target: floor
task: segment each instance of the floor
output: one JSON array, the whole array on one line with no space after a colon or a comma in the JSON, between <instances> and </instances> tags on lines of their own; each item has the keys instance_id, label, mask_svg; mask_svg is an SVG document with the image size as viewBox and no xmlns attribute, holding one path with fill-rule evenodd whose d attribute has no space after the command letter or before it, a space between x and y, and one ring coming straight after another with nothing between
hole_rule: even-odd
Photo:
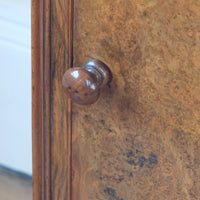
<instances>
[{"instance_id":1,"label":"floor","mask_svg":"<svg viewBox=\"0 0 200 200\"><path fill-rule=\"evenodd\" d=\"M18 174L8 172L0 168L0 200L32 200L32 182L30 178L25 177L17 175Z\"/></svg>"}]
</instances>

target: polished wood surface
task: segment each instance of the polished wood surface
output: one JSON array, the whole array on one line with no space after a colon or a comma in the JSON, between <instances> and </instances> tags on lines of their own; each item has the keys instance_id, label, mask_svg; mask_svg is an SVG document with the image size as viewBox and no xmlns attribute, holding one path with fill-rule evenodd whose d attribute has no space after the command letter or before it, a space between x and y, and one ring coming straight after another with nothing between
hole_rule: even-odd
<instances>
[{"instance_id":1,"label":"polished wood surface","mask_svg":"<svg viewBox=\"0 0 200 200\"><path fill-rule=\"evenodd\" d=\"M74 102L81 105L89 105L95 103L99 97L100 93L100 89L104 86L109 85L112 80L112 75L109 69L105 64L98 60L92 59L91 59L85 63L82 68L80 67L73 67L72 69L68 69L65 73L63 77L63 84L66 94L68 94L72 100Z\"/></svg>"},{"instance_id":2,"label":"polished wood surface","mask_svg":"<svg viewBox=\"0 0 200 200\"><path fill-rule=\"evenodd\" d=\"M98 98L100 93L100 86L101 82L99 81L95 75L89 72L85 69L81 68L72 68L74 69L69 69L69 70L65 72L63 79L63 85L67 94L69 94L70 98L75 102L82 105L86 105L91 104L97 101Z\"/></svg>"},{"instance_id":3,"label":"polished wood surface","mask_svg":"<svg viewBox=\"0 0 200 200\"><path fill-rule=\"evenodd\" d=\"M56 200L67 200L71 198L71 101L66 96L63 91L62 80L63 75L66 70L72 66L72 22L73 0L52 0L51 3L51 15L52 13L51 20L51 79L50 77L51 83L51 165L50 163L51 171L51 199Z\"/></svg>"},{"instance_id":4,"label":"polished wood surface","mask_svg":"<svg viewBox=\"0 0 200 200\"><path fill-rule=\"evenodd\" d=\"M147 0L136 0L116 1L100 0L96 1L90 0L74 0L74 66L79 66L86 60L91 57L99 59L109 66L113 74L113 81L110 88L103 91L98 102L92 106L82 107L73 105L72 130L72 170L73 174L72 189L72 200L157 200L197 200L200 196L200 159L199 155L200 143L200 41L200 0L181 1Z\"/></svg>"},{"instance_id":5,"label":"polished wood surface","mask_svg":"<svg viewBox=\"0 0 200 200\"><path fill-rule=\"evenodd\" d=\"M72 64L72 14L73 0L58 0L54 1L46 0L32 0L32 103L32 117L33 121L32 125L33 139L33 200L63 200L70 199L71 193L71 119L71 103L63 92L62 83L62 77L64 73Z\"/></svg>"},{"instance_id":6,"label":"polished wood surface","mask_svg":"<svg viewBox=\"0 0 200 200\"><path fill-rule=\"evenodd\" d=\"M45 48L44 42L46 37L44 29L45 29L44 18L48 23L48 17L44 11L45 10L44 1L34 0L32 2L32 143L33 149L32 153L33 157L33 200L44 200L47 193L47 187L45 187L49 184L49 180L46 175L45 171L48 171L49 167L46 163L46 159L48 160L49 157L46 157L45 151L48 146L48 140L45 140L45 133L44 124L46 123L45 112L45 107L46 103L44 99L45 98L44 91L49 89L45 88L44 81L45 73L44 66L45 54L48 53L49 48ZM49 4L49 1L46 1L47 5ZM49 13L47 9L46 13ZM48 30L46 33L49 34Z\"/></svg>"},{"instance_id":7,"label":"polished wood surface","mask_svg":"<svg viewBox=\"0 0 200 200\"><path fill-rule=\"evenodd\" d=\"M165 200L195 200L200 198L200 172L199 168L200 162L199 154L200 142L200 45L200 0L178 1L150 0L136 0L116 1L100 0L96 1L88 0L41 0L32 0L33 72L33 180L34 200L130 200ZM67 69L74 66L80 66L90 58L95 58L104 62L110 69L114 77L110 87L105 87L99 99L95 104L86 107L70 103L63 91L62 82L62 76ZM74 28L72 32L72 22L74 22Z\"/></svg>"}]
</instances>

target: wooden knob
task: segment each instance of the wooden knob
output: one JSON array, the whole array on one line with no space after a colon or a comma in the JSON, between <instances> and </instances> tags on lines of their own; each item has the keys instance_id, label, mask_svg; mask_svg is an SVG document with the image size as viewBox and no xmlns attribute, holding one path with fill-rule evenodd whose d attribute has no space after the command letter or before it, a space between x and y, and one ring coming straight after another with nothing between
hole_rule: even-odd
<instances>
[{"instance_id":1,"label":"wooden knob","mask_svg":"<svg viewBox=\"0 0 200 200\"><path fill-rule=\"evenodd\" d=\"M87 105L95 103L99 97L100 93L100 89L104 86L110 83L112 77L111 73L109 69L104 63L100 61L95 59L91 59L81 67L76 67L68 69L65 73L63 77L63 84L65 91L70 97L72 101L78 104L85 105Z\"/></svg>"}]
</instances>

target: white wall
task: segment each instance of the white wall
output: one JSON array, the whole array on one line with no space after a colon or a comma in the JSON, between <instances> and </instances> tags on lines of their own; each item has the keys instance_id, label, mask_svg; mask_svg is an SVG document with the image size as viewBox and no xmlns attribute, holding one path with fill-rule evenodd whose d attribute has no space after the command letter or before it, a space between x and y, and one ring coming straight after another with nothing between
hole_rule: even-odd
<instances>
[{"instance_id":1,"label":"white wall","mask_svg":"<svg viewBox=\"0 0 200 200\"><path fill-rule=\"evenodd\" d=\"M32 175L32 162L31 117L31 24L31 0L0 0L0 164Z\"/></svg>"}]
</instances>

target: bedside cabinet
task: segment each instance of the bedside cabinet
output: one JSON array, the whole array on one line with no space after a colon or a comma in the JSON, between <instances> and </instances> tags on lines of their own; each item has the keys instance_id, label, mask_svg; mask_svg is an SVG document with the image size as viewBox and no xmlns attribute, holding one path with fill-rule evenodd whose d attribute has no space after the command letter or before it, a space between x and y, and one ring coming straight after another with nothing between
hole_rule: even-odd
<instances>
[{"instance_id":1,"label":"bedside cabinet","mask_svg":"<svg viewBox=\"0 0 200 200\"><path fill-rule=\"evenodd\" d=\"M56 0L32 0L32 20L33 96L33 162L34 200L150 200L169 200L198 199L200 195L200 159L199 155L200 147L200 0L181 1L147 0ZM95 63L87 65L92 59L104 64L109 73L105 75Z\"/></svg>"}]
</instances>

